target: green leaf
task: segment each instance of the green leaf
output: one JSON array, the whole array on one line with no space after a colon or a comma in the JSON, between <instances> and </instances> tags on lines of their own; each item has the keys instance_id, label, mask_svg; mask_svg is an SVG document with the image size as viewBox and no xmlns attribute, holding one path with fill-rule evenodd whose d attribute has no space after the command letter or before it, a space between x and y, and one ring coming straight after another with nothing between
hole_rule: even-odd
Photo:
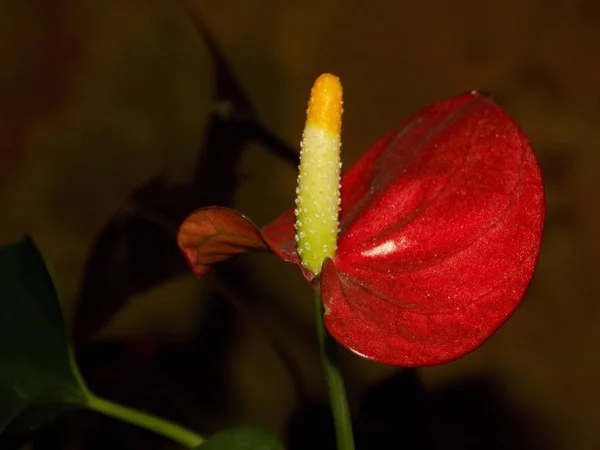
<instances>
[{"instance_id":1,"label":"green leaf","mask_svg":"<svg viewBox=\"0 0 600 450\"><path fill-rule=\"evenodd\" d=\"M4 432L3 438L27 431L31 432L55 418L59 414L85 405L88 391L80 376L69 346L56 290L40 253L30 238L25 238L19 243L0 248L0 432Z\"/></svg>"},{"instance_id":2,"label":"green leaf","mask_svg":"<svg viewBox=\"0 0 600 450\"><path fill-rule=\"evenodd\" d=\"M258 427L242 426L217 433L197 448L200 450L284 450L284 447L276 436Z\"/></svg>"}]
</instances>

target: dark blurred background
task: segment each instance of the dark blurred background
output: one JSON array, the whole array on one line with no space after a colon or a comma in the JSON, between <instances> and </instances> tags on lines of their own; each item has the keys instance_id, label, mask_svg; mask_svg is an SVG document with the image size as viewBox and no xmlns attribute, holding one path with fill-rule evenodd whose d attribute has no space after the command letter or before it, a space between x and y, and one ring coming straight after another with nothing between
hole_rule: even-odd
<instances>
[{"instance_id":1,"label":"dark blurred background","mask_svg":"<svg viewBox=\"0 0 600 450\"><path fill-rule=\"evenodd\" d=\"M332 0L181 1L155 0L3 0L0 5L0 240L5 243L31 232L51 264L84 375L97 393L161 414L207 434L222 427L243 423L264 426L285 439L289 448L332 448L325 389L314 331L312 294L296 270L267 255L248 255L220 267L216 275L201 281L188 274L174 246L175 227L188 211L205 204L224 204L238 208L262 226L292 204L296 177L293 162L302 131L308 91L321 72L334 72L343 80L345 97L343 160L346 168L385 131L427 104L472 89L489 90L529 135L544 172L548 207L545 235L539 265L525 300L513 318L481 348L461 360L443 366L404 371L372 363L345 352L343 359L360 448L490 449L598 449L600 307L598 278L600 157L600 0L573 0L368 2ZM38 449L176 448L150 435L90 413L74 413L39 435L34 445Z\"/></svg>"}]
</instances>

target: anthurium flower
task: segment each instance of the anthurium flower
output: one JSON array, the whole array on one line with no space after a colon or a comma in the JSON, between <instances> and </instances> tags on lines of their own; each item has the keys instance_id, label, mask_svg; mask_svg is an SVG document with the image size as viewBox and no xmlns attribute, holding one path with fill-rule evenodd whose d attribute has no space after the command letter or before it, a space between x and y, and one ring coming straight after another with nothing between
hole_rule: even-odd
<instances>
[{"instance_id":1,"label":"anthurium flower","mask_svg":"<svg viewBox=\"0 0 600 450\"><path fill-rule=\"evenodd\" d=\"M305 279L320 291L325 310L324 323L329 333L341 344L361 356L391 365L418 366L442 363L461 357L481 345L506 321L520 303L532 276L539 252L545 209L543 186L539 168L527 139L517 124L490 97L478 92L469 92L454 98L436 103L413 115L378 141L342 176L337 249L332 257L327 257L317 275L303 265L298 254L293 207L261 230L241 213L226 208L210 207L194 211L181 226L177 241L193 271L202 276L209 272L212 264L237 254L253 250L267 250L298 267Z\"/></svg>"}]
</instances>

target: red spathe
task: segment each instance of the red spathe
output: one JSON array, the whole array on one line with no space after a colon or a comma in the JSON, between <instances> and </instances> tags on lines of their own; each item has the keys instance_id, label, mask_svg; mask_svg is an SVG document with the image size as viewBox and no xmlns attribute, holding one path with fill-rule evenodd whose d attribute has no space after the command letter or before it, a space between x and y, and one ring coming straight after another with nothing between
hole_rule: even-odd
<instances>
[{"instance_id":1,"label":"red spathe","mask_svg":"<svg viewBox=\"0 0 600 450\"><path fill-rule=\"evenodd\" d=\"M479 346L508 319L521 300L532 276L540 246L545 209L541 175L528 141L516 123L494 102L480 93L472 92L433 105L414 115L374 144L342 178L339 247L334 258L326 261L319 279L302 268L296 251L293 208L289 210L262 230L262 240L278 256L297 265L309 283L319 283L323 302L326 309L325 324L331 335L340 343L361 356L391 365L412 366L431 365L456 359ZM248 219L233 211L212 208L193 213L183 226L193 222L194 214L201 214L204 221L218 210L231 216L231 224L223 226L223 230L247 228ZM207 254L207 247L182 244L182 235L190 242L189 233L180 233L180 245L194 269L192 260ZM249 248L259 248L256 235L248 231L253 243L230 253L239 253ZM224 240L222 233L210 239Z\"/></svg>"}]
</instances>

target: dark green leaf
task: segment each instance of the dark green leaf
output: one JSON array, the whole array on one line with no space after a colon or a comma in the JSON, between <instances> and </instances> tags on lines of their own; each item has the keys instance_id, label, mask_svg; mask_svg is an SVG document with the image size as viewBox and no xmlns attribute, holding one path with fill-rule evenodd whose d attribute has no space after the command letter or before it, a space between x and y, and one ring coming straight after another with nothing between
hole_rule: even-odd
<instances>
[{"instance_id":1,"label":"dark green leaf","mask_svg":"<svg viewBox=\"0 0 600 450\"><path fill-rule=\"evenodd\" d=\"M87 390L79 375L78 370L72 358L65 331L57 294L40 252L28 237L19 243L0 248L0 432L5 431L9 434L31 431L53 419L58 414L86 403Z\"/></svg>"},{"instance_id":2,"label":"dark green leaf","mask_svg":"<svg viewBox=\"0 0 600 450\"><path fill-rule=\"evenodd\" d=\"M258 427L243 426L220 432L214 435L197 448L200 450L285 450L279 439L272 434Z\"/></svg>"}]
</instances>

